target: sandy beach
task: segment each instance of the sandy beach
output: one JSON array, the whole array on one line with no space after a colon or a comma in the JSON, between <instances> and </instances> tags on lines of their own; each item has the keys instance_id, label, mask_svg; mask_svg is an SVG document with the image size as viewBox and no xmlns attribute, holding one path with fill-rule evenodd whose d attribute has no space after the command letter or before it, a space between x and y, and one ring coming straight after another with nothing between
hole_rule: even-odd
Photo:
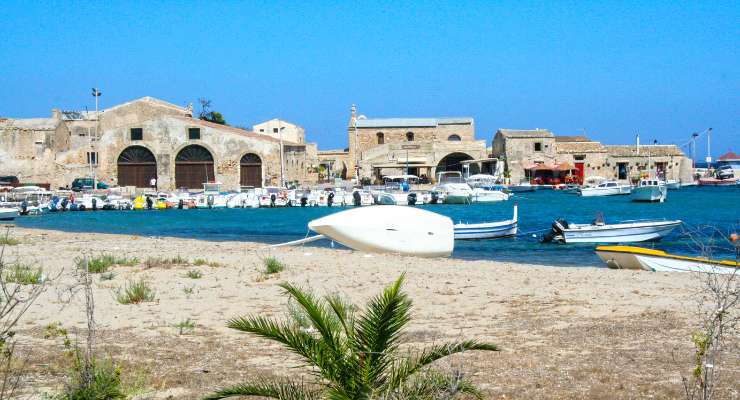
<instances>
[{"instance_id":1,"label":"sandy beach","mask_svg":"<svg viewBox=\"0 0 740 400\"><path fill-rule=\"evenodd\" d=\"M255 376L296 374L297 359L275 344L226 328L227 318L248 314L282 317L288 303L277 284L288 282L311 288L317 294L340 293L360 305L406 271L406 289L414 303L413 318L405 340L410 349L445 340L476 338L498 344L503 350L496 353L468 353L455 359L489 398L571 399L576 398L679 398L682 394L681 376L691 371L692 351L690 337L696 316L695 294L702 282L692 274L610 270L603 268L569 268L449 259L425 259L309 247L265 249L263 244L34 230L15 227L10 233L21 244L6 247L5 261L39 265L53 281L19 324L22 355L28 358L24 386L36 399L61 387L65 381L62 339L47 335L48 324L60 323L74 335L84 336L84 301L79 292L71 297L68 288L73 285L76 257L105 254L138 258L138 265L113 267L114 279L102 280L96 275L94 287L98 351L121 364L125 382L138 388L137 399L196 399L216 388ZM113 292L129 280L145 278L156 291L156 301L134 305L118 304ZM266 277L262 259L273 255L287 266L284 271ZM146 259L179 256L189 262L178 265L154 265ZM189 318L196 328L181 333L174 325ZM740 375L736 364L724 378L726 382L738 382ZM196 269L202 272L202 279L190 279L185 272ZM213 265L194 266L195 259L204 259ZM726 391L729 398L738 396L737 386Z\"/></svg>"}]
</instances>

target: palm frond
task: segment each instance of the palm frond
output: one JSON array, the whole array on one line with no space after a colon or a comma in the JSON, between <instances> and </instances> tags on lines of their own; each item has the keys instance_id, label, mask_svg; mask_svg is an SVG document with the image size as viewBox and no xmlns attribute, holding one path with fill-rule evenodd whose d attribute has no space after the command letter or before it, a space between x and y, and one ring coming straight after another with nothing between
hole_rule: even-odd
<instances>
[{"instance_id":1,"label":"palm frond","mask_svg":"<svg viewBox=\"0 0 740 400\"><path fill-rule=\"evenodd\" d=\"M400 361L395 364L390 373L390 377L387 383L389 388L399 387L414 374L438 360L451 355L468 351L480 350L485 351L499 351L499 348L494 344L480 342L473 340L469 340L460 342L438 345L423 349L418 356Z\"/></svg>"},{"instance_id":2,"label":"palm frond","mask_svg":"<svg viewBox=\"0 0 740 400\"><path fill-rule=\"evenodd\" d=\"M267 380L257 383L250 383L240 384L218 390L211 394L203 398L203 400L216 400L239 396L239 397L246 396L264 397L285 400L318 400L320 397L320 392L312 389L301 383L297 383L289 380Z\"/></svg>"},{"instance_id":3,"label":"palm frond","mask_svg":"<svg viewBox=\"0 0 740 400\"><path fill-rule=\"evenodd\" d=\"M345 336L348 340L354 337L354 315L353 306L344 301L340 296L336 295L325 296L326 303L328 303L335 315L338 321L344 330Z\"/></svg>"},{"instance_id":4,"label":"palm frond","mask_svg":"<svg viewBox=\"0 0 740 400\"><path fill-rule=\"evenodd\" d=\"M339 335L339 324L323 302L312 294L290 284L281 284L280 286L302 307L314 328L318 331L326 345L335 352L338 359L342 357L344 352Z\"/></svg>"},{"instance_id":5,"label":"palm frond","mask_svg":"<svg viewBox=\"0 0 740 400\"><path fill-rule=\"evenodd\" d=\"M466 394L471 395L479 399L483 399L483 394L468 380L460 372L454 372L445 374L434 370L428 370L423 375L417 376L413 379L400 387L387 391L383 397L390 400L393 399L403 400L416 399L449 399L453 398L459 394Z\"/></svg>"},{"instance_id":6,"label":"palm frond","mask_svg":"<svg viewBox=\"0 0 740 400\"><path fill-rule=\"evenodd\" d=\"M392 362L392 355L397 349L402 329L410 320L411 301L401 290L405 275L402 274L393 284L386 288L381 295L371 299L364 314L359 317L355 324L356 334L355 340L357 349L362 352L358 366L362 375L362 380L367 384L373 386L381 386L385 372Z\"/></svg>"}]
</instances>

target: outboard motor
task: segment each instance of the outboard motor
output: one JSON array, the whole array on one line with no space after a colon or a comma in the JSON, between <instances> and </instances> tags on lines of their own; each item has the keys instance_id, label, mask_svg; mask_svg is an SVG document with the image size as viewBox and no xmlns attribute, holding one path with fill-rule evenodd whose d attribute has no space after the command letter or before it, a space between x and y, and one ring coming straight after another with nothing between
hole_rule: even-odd
<instances>
[{"instance_id":1,"label":"outboard motor","mask_svg":"<svg viewBox=\"0 0 740 400\"><path fill-rule=\"evenodd\" d=\"M146 197L146 201L147 207L148 210L152 210L153 206L153 199L152 201L151 197Z\"/></svg>"},{"instance_id":2,"label":"outboard motor","mask_svg":"<svg viewBox=\"0 0 740 400\"><path fill-rule=\"evenodd\" d=\"M66 197L62 199L61 204L61 211L66 211L68 207L69 201Z\"/></svg>"},{"instance_id":3,"label":"outboard motor","mask_svg":"<svg viewBox=\"0 0 740 400\"><path fill-rule=\"evenodd\" d=\"M301 207L306 207L306 206L308 202L308 198L306 196L302 196L300 200L300 203Z\"/></svg>"},{"instance_id":4,"label":"outboard motor","mask_svg":"<svg viewBox=\"0 0 740 400\"><path fill-rule=\"evenodd\" d=\"M353 199L353 204L358 207L361 206L361 196L358 190L352 193Z\"/></svg>"},{"instance_id":5,"label":"outboard motor","mask_svg":"<svg viewBox=\"0 0 740 400\"><path fill-rule=\"evenodd\" d=\"M208 195L207 198L207 204L209 209L213 208L214 202L214 196L212 195Z\"/></svg>"},{"instance_id":6,"label":"outboard motor","mask_svg":"<svg viewBox=\"0 0 740 400\"><path fill-rule=\"evenodd\" d=\"M431 197L430 204L437 204L439 200L439 196L437 192L436 191L432 191L431 193Z\"/></svg>"},{"instance_id":7,"label":"outboard motor","mask_svg":"<svg viewBox=\"0 0 740 400\"><path fill-rule=\"evenodd\" d=\"M407 204L411 206L416 205L417 197L416 193L409 193L407 196Z\"/></svg>"},{"instance_id":8,"label":"outboard motor","mask_svg":"<svg viewBox=\"0 0 740 400\"><path fill-rule=\"evenodd\" d=\"M183 199L179 199L178 203L178 207L176 207L180 210L182 210L184 207L184 201Z\"/></svg>"},{"instance_id":9,"label":"outboard motor","mask_svg":"<svg viewBox=\"0 0 740 400\"><path fill-rule=\"evenodd\" d=\"M276 197L276 196L273 192L270 197L270 207L275 207Z\"/></svg>"},{"instance_id":10,"label":"outboard motor","mask_svg":"<svg viewBox=\"0 0 740 400\"><path fill-rule=\"evenodd\" d=\"M331 207L333 203L333 199L335 195L333 192L330 192L327 197L327 206L330 207Z\"/></svg>"},{"instance_id":11,"label":"outboard motor","mask_svg":"<svg viewBox=\"0 0 740 400\"><path fill-rule=\"evenodd\" d=\"M27 215L28 213L28 204L26 200L25 200L21 203L20 214L21 215Z\"/></svg>"},{"instance_id":12,"label":"outboard motor","mask_svg":"<svg viewBox=\"0 0 740 400\"><path fill-rule=\"evenodd\" d=\"M563 240L563 229L567 229L569 225L565 219L560 218L553 222L551 227L551 231L547 233L542 237L541 242L544 243L548 243L552 242L556 240L562 242Z\"/></svg>"},{"instance_id":13,"label":"outboard motor","mask_svg":"<svg viewBox=\"0 0 740 400\"><path fill-rule=\"evenodd\" d=\"M91 200L92 204L92 209L93 211L97 211L97 200L98 199L94 198Z\"/></svg>"}]
</instances>

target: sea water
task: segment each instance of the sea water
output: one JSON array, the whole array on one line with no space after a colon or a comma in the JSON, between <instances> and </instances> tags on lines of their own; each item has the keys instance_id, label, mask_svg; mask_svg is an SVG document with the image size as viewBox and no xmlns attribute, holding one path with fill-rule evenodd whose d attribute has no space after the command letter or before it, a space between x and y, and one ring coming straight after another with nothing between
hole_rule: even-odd
<instances>
[{"instance_id":1,"label":"sea water","mask_svg":"<svg viewBox=\"0 0 740 400\"><path fill-rule=\"evenodd\" d=\"M694 242L698 238L704 238L713 229L724 235L740 230L740 187L687 187L669 192L666 203L640 203L631 201L631 196L584 197L559 191L547 190L515 194L509 201L485 204L459 205L426 205L424 209L449 216L455 222L487 222L511 219L515 202L519 208L519 237L493 240L456 241L453 258L483 259L562 266L604 266L594 252L595 244L543 244L534 236L544 234L556 218L563 218L572 223L590 223L598 213L602 213L607 223L644 219L680 219L686 224L659 242L640 244L673 253L698 256L701 251ZM139 211L100 211L49 213L41 216L17 218L16 225L23 227L79 232L92 232L154 236L194 238L215 241L252 241L268 243L279 243L303 238L308 234L307 224L310 220L349 208L335 207L284 208ZM727 241L721 245L729 250L715 252L718 257L735 258ZM696 235L697 230L703 231L705 235Z\"/></svg>"}]
</instances>

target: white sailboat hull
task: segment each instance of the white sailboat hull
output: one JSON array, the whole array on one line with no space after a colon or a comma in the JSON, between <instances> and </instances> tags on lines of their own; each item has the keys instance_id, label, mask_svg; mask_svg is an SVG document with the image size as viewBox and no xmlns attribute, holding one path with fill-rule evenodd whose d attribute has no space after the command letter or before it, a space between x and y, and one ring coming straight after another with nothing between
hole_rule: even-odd
<instances>
[{"instance_id":1,"label":"white sailboat hull","mask_svg":"<svg viewBox=\"0 0 740 400\"><path fill-rule=\"evenodd\" d=\"M448 217L413 207L387 206L363 207L340 212L308 222L310 229L350 248L360 251L380 253L390 253L426 257L445 257L450 255L454 248L454 234L452 220Z\"/></svg>"}]
</instances>

